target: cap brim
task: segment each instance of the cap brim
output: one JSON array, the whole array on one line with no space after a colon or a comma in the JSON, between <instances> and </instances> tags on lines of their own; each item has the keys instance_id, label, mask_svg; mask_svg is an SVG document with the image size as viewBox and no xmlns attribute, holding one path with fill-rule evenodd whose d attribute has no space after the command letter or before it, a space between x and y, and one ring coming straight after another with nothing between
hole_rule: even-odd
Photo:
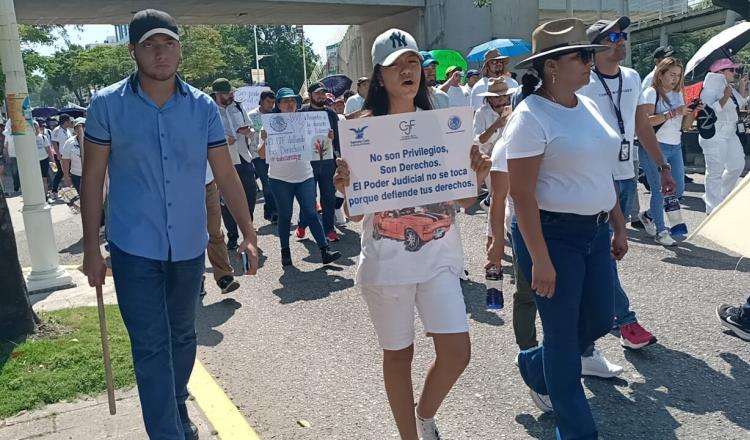
<instances>
[{"instance_id":1,"label":"cap brim","mask_svg":"<svg viewBox=\"0 0 750 440\"><path fill-rule=\"evenodd\" d=\"M623 16L613 21L600 32L599 36L608 32L616 26L619 26L620 31L625 31L631 24L631 20L627 16Z\"/></svg>"},{"instance_id":2,"label":"cap brim","mask_svg":"<svg viewBox=\"0 0 750 440\"><path fill-rule=\"evenodd\" d=\"M413 53L419 56L420 60L424 60L422 56L418 51L413 49L406 48L404 49L400 49L390 54L380 63L377 63L382 66L387 67L391 65L402 55L406 53Z\"/></svg>"},{"instance_id":3,"label":"cap brim","mask_svg":"<svg viewBox=\"0 0 750 440\"><path fill-rule=\"evenodd\" d=\"M552 56L563 55L583 49L589 49L594 50L596 54L610 49L609 46L597 44L576 44L578 45L565 46L548 50L531 56L522 61L513 68L518 69L525 69L532 68L535 60L548 58Z\"/></svg>"},{"instance_id":4,"label":"cap brim","mask_svg":"<svg viewBox=\"0 0 750 440\"><path fill-rule=\"evenodd\" d=\"M138 44L143 43L147 39L152 36L158 34L164 34L178 41L179 41L179 35L171 30L166 28L156 28L148 31L139 39Z\"/></svg>"},{"instance_id":5,"label":"cap brim","mask_svg":"<svg viewBox=\"0 0 750 440\"><path fill-rule=\"evenodd\" d=\"M511 90L510 88L506 93L502 94L500 94L492 92L485 92L477 94L477 96L482 97L496 97L507 96L512 95Z\"/></svg>"}]
</instances>

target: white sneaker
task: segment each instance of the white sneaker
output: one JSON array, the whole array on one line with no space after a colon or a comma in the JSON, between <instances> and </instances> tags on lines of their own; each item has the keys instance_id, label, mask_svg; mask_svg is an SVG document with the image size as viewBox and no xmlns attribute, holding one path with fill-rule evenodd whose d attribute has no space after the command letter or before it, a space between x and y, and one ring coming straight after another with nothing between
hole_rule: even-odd
<instances>
[{"instance_id":1,"label":"white sneaker","mask_svg":"<svg viewBox=\"0 0 750 440\"><path fill-rule=\"evenodd\" d=\"M674 246L678 243L670 236L670 234L668 230L664 230L664 231L659 232L657 236L655 237L654 238L656 242L664 246Z\"/></svg>"},{"instance_id":2,"label":"white sneaker","mask_svg":"<svg viewBox=\"0 0 750 440\"><path fill-rule=\"evenodd\" d=\"M595 349L591 357L581 357L582 372L581 373L582 376L592 376L604 378L612 378L618 376L623 372L623 368L608 361L601 353L598 349Z\"/></svg>"},{"instance_id":3,"label":"white sneaker","mask_svg":"<svg viewBox=\"0 0 750 440\"><path fill-rule=\"evenodd\" d=\"M644 228L647 234L652 237L655 237L657 234L656 226L653 220L646 211L645 211L638 214L638 218L644 226Z\"/></svg>"},{"instance_id":4,"label":"white sneaker","mask_svg":"<svg viewBox=\"0 0 750 440\"><path fill-rule=\"evenodd\" d=\"M530 389L529 393L532 400L539 410L545 413L553 412L553 408L549 396L547 395L540 394Z\"/></svg>"},{"instance_id":5,"label":"white sneaker","mask_svg":"<svg viewBox=\"0 0 750 440\"><path fill-rule=\"evenodd\" d=\"M441 438L436 425L436 421L434 418L424 419L417 414L416 416L417 428L417 433L420 440L441 440Z\"/></svg>"},{"instance_id":6,"label":"white sneaker","mask_svg":"<svg viewBox=\"0 0 750 440\"><path fill-rule=\"evenodd\" d=\"M343 208L340 208L335 211L335 225L337 226L341 226L347 223L348 221L343 211Z\"/></svg>"}]
</instances>

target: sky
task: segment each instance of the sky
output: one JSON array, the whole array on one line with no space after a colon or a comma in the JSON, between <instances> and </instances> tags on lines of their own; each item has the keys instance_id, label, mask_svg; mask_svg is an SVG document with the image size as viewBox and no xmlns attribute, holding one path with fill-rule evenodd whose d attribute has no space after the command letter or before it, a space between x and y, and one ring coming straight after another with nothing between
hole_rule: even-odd
<instances>
[{"instance_id":1,"label":"sky","mask_svg":"<svg viewBox=\"0 0 750 440\"><path fill-rule=\"evenodd\" d=\"M326 46L340 41L345 33L348 26L344 25L304 25L305 37L312 42L314 52L325 59L326 53L325 48ZM83 31L78 31L74 26L68 26L67 28L71 41L81 45L96 43L102 43L107 37L115 34L113 25L83 25ZM37 48L43 55L51 55L56 49L61 48L64 44L60 40L54 47L46 46Z\"/></svg>"}]
</instances>

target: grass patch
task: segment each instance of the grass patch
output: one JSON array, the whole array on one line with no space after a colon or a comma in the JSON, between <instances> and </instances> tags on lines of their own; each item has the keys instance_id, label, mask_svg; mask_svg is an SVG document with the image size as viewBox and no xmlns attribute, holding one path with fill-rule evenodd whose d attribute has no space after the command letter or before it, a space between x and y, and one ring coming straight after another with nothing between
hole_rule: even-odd
<instances>
[{"instance_id":1,"label":"grass patch","mask_svg":"<svg viewBox=\"0 0 750 440\"><path fill-rule=\"evenodd\" d=\"M65 400L73 400L80 397L98 395L106 391L97 307L85 307L40 314L40 318L44 321L40 332L17 344L4 342L0 344L0 419L6 418L24 410L29 410ZM135 383L129 339L117 306L106 306L106 313L115 388L130 386Z\"/></svg>"}]
</instances>

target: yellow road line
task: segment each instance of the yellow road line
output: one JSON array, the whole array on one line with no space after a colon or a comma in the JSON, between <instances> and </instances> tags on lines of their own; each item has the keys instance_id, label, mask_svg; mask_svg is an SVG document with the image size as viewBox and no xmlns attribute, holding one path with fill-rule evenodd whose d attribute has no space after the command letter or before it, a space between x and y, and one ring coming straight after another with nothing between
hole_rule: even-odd
<instances>
[{"instance_id":1,"label":"yellow road line","mask_svg":"<svg viewBox=\"0 0 750 440\"><path fill-rule=\"evenodd\" d=\"M247 421L201 363L197 358L188 385L189 391L194 397L197 403L217 433L221 440L260 440L260 438L250 426Z\"/></svg>"}]
</instances>

